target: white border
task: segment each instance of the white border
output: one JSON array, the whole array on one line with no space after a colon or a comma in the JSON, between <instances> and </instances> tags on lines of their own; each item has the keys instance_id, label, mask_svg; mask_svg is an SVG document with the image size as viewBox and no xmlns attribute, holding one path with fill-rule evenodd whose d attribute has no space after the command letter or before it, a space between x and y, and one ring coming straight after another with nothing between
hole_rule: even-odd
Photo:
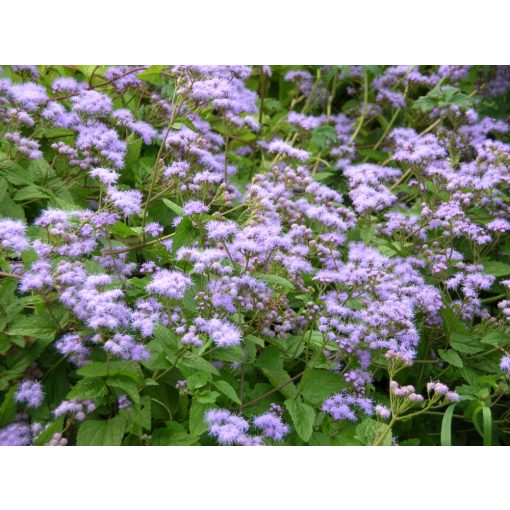
<instances>
[{"instance_id":1,"label":"white border","mask_svg":"<svg viewBox=\"0 0 510 510\"><path fill-rule=\"evenodd\" d=\"M75 510L139 509L284 510L316 509L407 510L459 508L465 510L507 508L507 451L502 447L487 448L391 447L382 448L354 447L262 447L258 448L226 447L93 447L57 448L5 447L0 449L1 507L7 510L28 508L49 509L71 508Z\"/></svg>"},{"instance_id":2,"label":"white border","mask_svg":"<svg viewBox=\"0 0 510 510\"><path fill-rule=\"evenodd\" d=\"M508 61L508 25L510 4L502 0L296 0L96 0L79 1L58 0L6 0L1 6L2 22L0 40L4 64L92 63L96 64L147 63L185 63L218 64L226 63L269 64L366 64L399 63L472 64L476 63L503 64Z\"/></svg>"}]
</instances>

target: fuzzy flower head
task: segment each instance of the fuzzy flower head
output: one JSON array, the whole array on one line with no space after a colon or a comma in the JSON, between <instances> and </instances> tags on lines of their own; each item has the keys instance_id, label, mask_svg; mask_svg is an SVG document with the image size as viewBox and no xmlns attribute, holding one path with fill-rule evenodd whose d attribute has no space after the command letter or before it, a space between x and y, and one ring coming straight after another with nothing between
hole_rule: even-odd
<instances>
[{"instance_id":1,"label":"fuzzy flower head","mask_svg":"<svg viewBox=\"0 0 510 510\"><path fill-rule=\"evenodd\" d=\"M14 396L16 401L21 403L25 403L27 407L36 408L40 406L44 400L44 396L42 386L40 382L27 380L21 383L16 391Z\"/></svg>"},{"instance_id":2,"label":"fuzzy flower head","mask_svg":"<svg viewBox=\"0 0 510 510\"><path fill-rule=\"evenodd\" d=\"M183 299L186 289L192 285L192 279L180 271L162 270L153 275L152 281L147 287L148 292L172 299Z\"/></svg>"}]
</instances>

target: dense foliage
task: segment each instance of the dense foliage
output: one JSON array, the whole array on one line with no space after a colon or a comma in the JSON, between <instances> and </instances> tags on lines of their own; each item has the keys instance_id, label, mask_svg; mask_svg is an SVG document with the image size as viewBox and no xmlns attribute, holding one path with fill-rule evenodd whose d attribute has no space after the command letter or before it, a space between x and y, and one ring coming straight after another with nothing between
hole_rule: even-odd
<instances>
[{"instance_id":1,"label":"dense foliage","mask_svg":"<svg viewBox=\"0 0 510 510\"><path fill-rule=\"evenodd\" d=\"M0 442L5 445L391 445L508 444L510 427L510 258L510 143L508 126L510 73L506 67L458 66L326 66L322 67L164 66L120 67L82 66L4 66L0 83Z\"/></svg>"}]
</instances>

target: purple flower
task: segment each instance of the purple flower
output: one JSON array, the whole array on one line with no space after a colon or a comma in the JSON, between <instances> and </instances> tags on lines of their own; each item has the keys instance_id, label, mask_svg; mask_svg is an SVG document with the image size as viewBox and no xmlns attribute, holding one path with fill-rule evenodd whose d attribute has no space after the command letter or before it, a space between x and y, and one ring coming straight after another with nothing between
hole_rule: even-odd
<instances>
[{"instance_id":1,"label":"purple flower","mask_svg":"<svg viewBox=\"0 0 510 510\"><path fill-rule=\"evenodd\" d=\"M304 150L294 148L293 146L286 142L280 139L276 139L269 143L267 147L268 152L282 155L291 157L296 159L300 161L305 161L309 159L310 153Z\"/></svg>"},{"instance_id":2,"label":"purple flower","mask_svg":"<svg viewBox=\"0 0 510 510\"><path fill-rule=\"evenodd\" d=\"M268 412L259 416L258 416L253 419L253 423L254 427L261 430L264 437L272 439L276 441L282 441L289 431L289 427L285 424L283 422L281 418L272 412Z\"/></svg>"},{"instance_id":3,"label":"purple flower","mask_svg":"<svg viewBox=\"0 0 510 510\"><path fill-rule=\"evenodd\" d=\"M141 212L142 206L142 193L137 190L122 191L112 187L109 188L107 193L108 197L113 204L122 211L125 216L129 216L133 214L137 214Z\"/></svg>"},{"instance_id":4,"label":"purple flower","mask_svg":"<svg viewBox=\"0 0 510 510\"><path fill-rule=\"evenodd\" d=\"M510 376L510 356L503 356L500 361L500 369Z\"/></svg>"},{"instance_id":5,"label":"purple flower","mask_svg":"<svg viewBox=\"0 0 510 510\"><path fill-rule=\"evenodd\" d=\"M0 446L26 446L31 444L32 440L32 434L29 425L25 423L21 422L17 422L9 425L5 427L0 429Z\"/></svg>"},{"instance_id":6,"label":"purple flower","mask_svg":"<svg viewBox=\"0 0 510 510\"><path fill-rule=\"evenodd\" d=\"M69 357L70 361L77 366L82 366L88 363L89 361L88 357L90 353L89 349L84 346L82 339L79 335L71 333L65 335L59 340L55 344L56 349L62 354Z\"/></svg>"},{"instance_id":7,"label":"purple flower","mask_svg":"<svg viewBox=\"0 0 510 510\"><path fill-rule=\"evenodd\" d=\"M140 361L150 358L150 355L146 348L143 344L136 343L134 339L131 335L116 333L113 338L105 342L104 347L106 351L118 356L125 360Z\"/></svg>"},{"instance_id":8,"label":"purple flower","mask_svg":"<svg viewBox=\"0 0 510 510\"><path fill-rule=\"evenodd\" d=\"M23 83L14 85L9 89L13 99L27 110L30 111L35 111L41 104L46 102L48 99L45 89L40 85L30 82Z\"/></svg>"},{"instance_id":9,"label":"purple flower","mask_svg":"<svg viewBox=\"0 0 510 510\"><path fill-rule=\"evenodd\" d=\"M17 256L21 254L21 252L28 248L29 244L26 234L26 227L20 220L12 220L8 218L0 219L0 246L6 250L11 250Z\"/></svg>"},{"instance_id":10,"label":"purple flower","mask_svg":"<svg viewBox=\"0 0 510 510\"><path fill-rule=\"evenodd\" d=\"M183 298L187 288L192 285L192 281L188 276L181 272L178 271L162 270L153 275L151 283L147 287L147 291L172 299L181 299Z\"/></svg>"},{"instance_id":11,"label":"purple flower","mask_svg":"<svg viewBox=\"0 0 510 510\"><path fill-rule=\"evenodd\" d=\"M206 226L208 233L208 237L213 240L218 241L222 241L237 233L238 229L237 224L232 221L221 221L213 220L208 222Z\"/></svg>"},{"instance_id":12,"label":"purple flower","mask_svg":"<svg viewBox=\"0 0 510 510\"><path fill-rule=\"evenodd\" d=\"M373 415L372 401L366 397L358 396L344 392L341 393L334 395L325 401L322 406L322 410L332 416L336 420L341 420L356 421L358 417L356 410L360 411L367 415Z\"/></svg>"},{"instance_id":13,"label":"purple flower","mask_svg":"<svg viewBox=\"0 0 510 510\"><path fill-rule=\"evenodd\" d=\"M26 381L21 382L19 386L14 395L16 401L21 403L25 403L28 407L35 408L40 407L44 399L43 389L41 383L37 381L26 380Z\"/></svg>"},{"instance_id":14,"label":"purple flower","mask_svg":"<svg viewBox=\"0 0 510 510\"><path fill-rule=\"evenodd\" d=\"M111 185L116 184L120 176L116 171L105 168L95 168L90 171L90 175L100 180L103 184L107 185Z\"/></svg>"},{"instance_id":15,"label":"purple flower","mask_svg":"<svg viewBox=\"0 0 510 510\"><path fill-rule=\"evenodd\" d=\"M77 95L71 98L71 102L73 103L73 111L84 114L94 116L101 116L108 115L112 110L112 100L106 95L94 90L83 90Z\"/></svg>"},{"instance_id":16,"label":"purple flower","mask_svg":"<svg viewBox=\"0 0 510 510\"><path fill-rule=\"evenodd\" d=\"M241 332L238 327L226 320L213 318L208 320L201 319L197 319L196 322L202 330L209 335L215 344L219 347L229 347L241 344Z\"/></svg>"},{"instance_id":17,"label":"purple flower","mask_svg":"<svg viewBox=\"0 0 510 510\"><path fill-rule=\"evenodd\" d=\"M209 207L201 201L196 200L194 201L190 201L184 204L183 207L184 213L186 216L190 216L195 214L206 213L209 211Z\"/></svg>"}]
</instances>

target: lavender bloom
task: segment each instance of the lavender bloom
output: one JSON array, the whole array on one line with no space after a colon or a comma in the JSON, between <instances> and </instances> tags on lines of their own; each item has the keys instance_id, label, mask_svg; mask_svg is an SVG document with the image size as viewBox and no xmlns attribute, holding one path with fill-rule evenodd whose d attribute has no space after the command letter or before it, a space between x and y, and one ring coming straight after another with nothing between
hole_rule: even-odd
<instances>
[{"instance_id":1,"label":"lavender bloom","mask_svg":"<svg viewBox=\"0 0 510 510\"><path fill-rule=\"evenodd\" d=\"M26 446L31 444L32 440L32 436L30 428L26 423L21 422L17 422L0 429L0 446Z\"/></svg>"},{"instance_id":2,"label":"lavender bloom","mask_svg":"<svg viewBox=\"0 0 510 510\"><path fill-rule=\"evenodd\" d=\"M88 363L89 361L88 357L90 353L89 349L83 345L82 338L76 334L69 333L65 335L59 340L55 344L56 349L62 354L68 356L70 361L75 365L79 367Z\"/></svg>"},{"instance_id":3,"label":"lavender bloom","mask_svg":"<svg viewBox=\"0 0 510 510\"><path fill-rule=\"evenodd\" d=\"M112 187L109 188L107 193L108 197L114 205L122 211L125 216L129 216L133 214L137 214L141 212L142 206L142 195L140 191L136 190L123 191Z\"/></svg>"},{"instance_id":4,"label":"lavender bloom","mask_svg":"<svg viewBox=\"0 0 510 510\"><path fill-rule=\"evenodd\" d=\"M412 129L408 128L398 128L391 131L390 138L396 146L392 159L409 164L421 164L433 161L446 155L446 150L440 144L435 135L427 134L421 137Z\"/></svg>"},{"instance_id":5,"label":"lavender bloom","mask_svg":"<svg viewBox=\"0 0 510 510\"><path fill-rule=\"evenodd\" d=\"M14 255L19 256L21 252L28 248L29 244L26 235L26 227L20 220L12 220L8 218L0 219L0 246L6 250L12 250Z\"/></svg>"},{"instance_id":6,"label":"lavender bloom","mask_svg":"<svg viewBox=\"0 0 510 510\"><path fill-rule=\"evenodd\" d=\"M45 103L48 99L45 89L40 85L30 82L12 85L10 89L10 93L14 101L20 104L24 108L29 111L35 111L41 104Z\"/></svg>"},{"instance_id":7,"label":"lavender bloom","mask_svg":"<svg viewBox=\"0 0 510 510\"><path fill-rule=\"evenodd\" d=\"M209 211L209 207L207 205L200 201L192 201L185 203L183 206L184 214L187 216L191 216L195 214L205 213Z\"/></svg>"},{"instance_id":8,"label":"lavender bloom","mask_svg":"<svg viewBox=\"0 0 510 510\"><path fill-rule=\"evenodd\" d=\"M500 361L500 367L503 372L510 376L510 356L503 356Z\"/></svg>"},{"instance_id":9,"label":"lavender bloom","mask_svg":"<svg viewBox=\"0 0 510 510\"><path fill-rule=\"evenodd\" d=\"M334 395L325 401L322 406L322 410L332 416L336 420L341 420L356 421L358 418L355 408L367 415L373 415L372 401L366 397L358 396L344 392Z\"/></svg>"},{"instance_id":10,"label":"lavender bloom","mask_svg":"<svg viewBox=\"0 0 510 510\"><path fill-rule=\"evenodd\" d=\"M192 280L186 275L178 271L162 270L153 275L152 282L147 287L147 291L172 299L181 299L183 298L187 288L192 285Z\"/></svg>"},{"instance_id":11,"label":"lavender bloom","mask_svg":"<svg viewBox=\"0 0 510 510\"><path fill-rule=\"evenodd\" d=\"M289 427L285 424L283 422L281 418L272 412L268 412L259 416L258 416L253 419L253 426L261 430L264 437L272 439L276 441L282 441L289 431Z\"/></svg>"},{"instance_id":12,"label":"lavender bloom","mask_svg":"<svg viewBox=\"0 0 510 510\"><path fill-rule=\"evenodd\" d=\"M237 233L238 229L237 224L232 221L219 221L213 220L208 222L206 226L208 233L208 237L213 240L218 241L222 241L227 239L231 236Z\"/></svg>"},{"instance_id":13,"label":"lavender bloom","mask_svg":"<svg viewBox=\"0 0 510 510\"><path fill-rule=\"evenodd\" d=\"M214 409L207 411L204 418L209 427L209 434L217 439L220 444L227 445L236 443L245 436L249 428L249 423L241 417L233 415L229 411L220 409Z\"/></svg>"},{"instance_id":14,"label":"lavender bloom","mask_svg":"<svg viewBox=\"0 0 510 510\"><path fill-rule=\"evenodd\" d=\"M92 400L83 400L73 399L68 401L62 401L53 412L56 417L63 416L69 414L73 416L78 421L83 421L88 413L90 413L94 411L96 407Z\"/></svg>"},{"instance_id":15,"label":"lavender bloom","mask_svg":"<svg viewBox=\"0 0 510 510\"><path fill-rule=\"evenodd\" d=\"M215 344L219 347L229 347L241 344L241 332L237 326L225 320L213 318L208 320L201 319L197 319L196 322L202 330L210 336Z\"/></svg>"},{"instance_id":16,"label":"lavender bloom","mask_svg":"<svg viewBox=\"0 0 510 510\"><path fill-rule=\"evenodd\" d=\"M105 342L104 347L106 351L118 356L125 360L140 361L150 358L150 355L145 346L141 344L136 343L131 335L116 333L113 338Z\"/></svg>"},{"instance_id":17,"label":"lavender bloom","mask_svg":"<svg viewBox=\"0 0 510 510\"><path fill-rule=\"evenodd\" d=\"M282 155L291 157L296 159L300 161L305 161L309 159L310 155L308 152L303 150L294 148L293 146L286 142L280 139L276 139L269 143L267 147L268 152Z\"/></svg>"},{"instance_id":18,"label":"lavender bloom","mask_svg":"<svg viewBox=\"0 0 510 510\"><path fill-rule=\"evenodd\" d=\"M388 419L391 415L391 411L385 406L379 404L377 405L376 405L374 409L377 416L384 420Z\"/></svg>"},{"instance_id":19,"label":"lavender bloom","mask_svg":"<svg viewBox=\"0 0 510 510\"><path fill-rule=\"evenodd\" d=\"M132 403L128 397L124 394L123 394L118 397L117 404L119 411L124 409L128 411L132 409L131 408Z\"/></svg>"},{"instance_id":20,"label":"lavender bloom","mask_svg":"<svg viewBox=\"0 0 510 510\"><path fill-rule=\"evenodd\" d=\"M26 380L26 381L21 382L16 392L15 393L14 397L17 402L24 403L29 407L34 408L40 407L44 399L43 389L41 383L37 381Z\"/></svg>"},{"instance_id":21,"label":"lavender bloom","mask_svg":"<svg viewBox=\"0 0 510 510\"><path fill-rule=\"evenodd\" d=\"M116 184L120 176L118 173L113 170L108 169L104 168L95 168L90 171L90 175L100 180L103 184L107 185L111 185Z\"/></svg>"},{"instance_id":22,"label":"lavender bloom","mask_svg":"<svg viewBox=\"0 0 510 510\"><path fill-rule=\"evenodd\" d=\"M112 100L106 95L94 90L83 90L77 95L71 98L71 102L73 103L73 111L84 114L94 116L101 116L108 115L112 110Z\"/></svg>"},{"instance_id":23,"label":"lavender bloom","mask_svg":"<svg viewBox=\"0 0 510 510\"><path fill-rule=\"evenodd\" d=\"M55 92L61 92L69 93L73 94L79 92L83 87L83 85L79 83L74 79L69 77L61 77L54 80L52 86L52 90Z\"/></svg>"}]
</instances>

